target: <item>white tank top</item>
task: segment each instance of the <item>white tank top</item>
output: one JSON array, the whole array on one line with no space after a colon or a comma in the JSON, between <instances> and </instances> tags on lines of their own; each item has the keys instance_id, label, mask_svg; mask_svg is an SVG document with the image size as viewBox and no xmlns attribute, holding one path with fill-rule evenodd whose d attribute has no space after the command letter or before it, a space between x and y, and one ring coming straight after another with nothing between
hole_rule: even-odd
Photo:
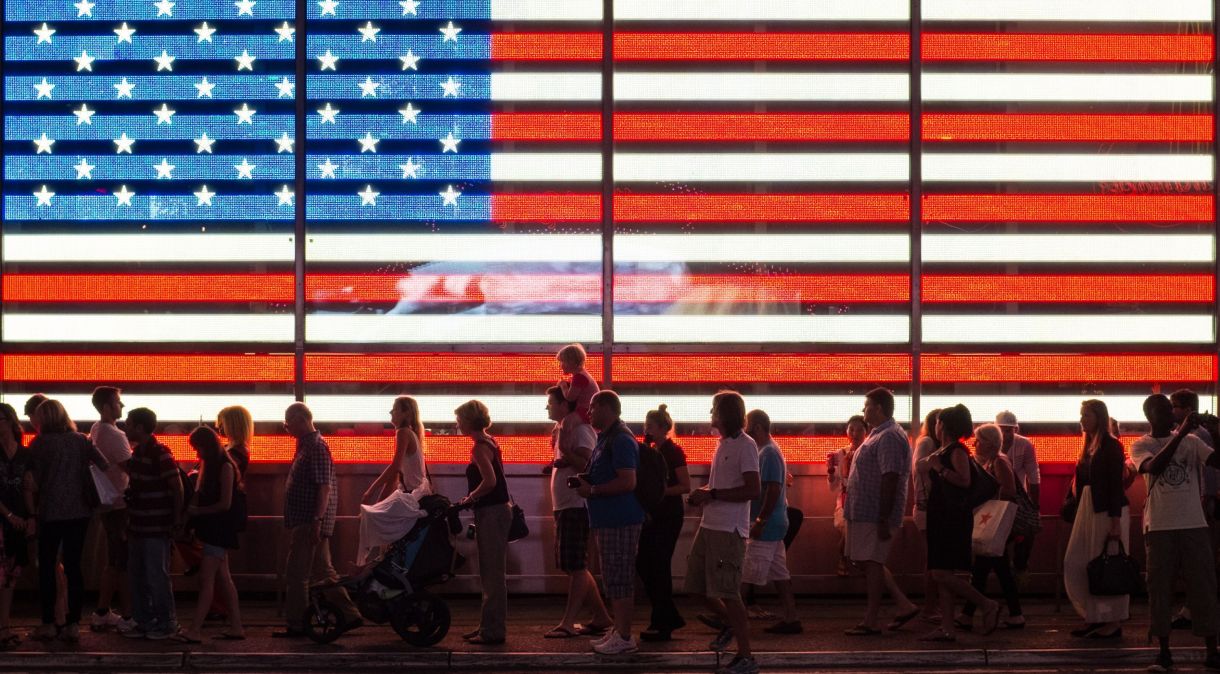
<instances>
[{"instance_id":1,"label":"white tank top","mask_svg":"<svg viewBox=\"0 0 1220 674\"><path fill-rule=\"evenodd\" d=\"M399 467L400 481L400 488L404 491L409 493L415 490L426 480L424 457L417 437L417 451L413 454L403 454ZM410 434L415 435L411 430L407 429Z\"/></svg>"}]
</instances>

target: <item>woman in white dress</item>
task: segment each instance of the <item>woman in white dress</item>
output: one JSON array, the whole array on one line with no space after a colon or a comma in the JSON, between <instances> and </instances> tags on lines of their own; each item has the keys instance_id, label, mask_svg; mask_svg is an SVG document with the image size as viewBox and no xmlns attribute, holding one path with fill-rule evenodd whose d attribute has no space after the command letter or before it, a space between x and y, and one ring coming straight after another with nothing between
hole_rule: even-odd
<instances>
[{"instance_id":1,"label":"woman in white dress","mask_svg":"<svg viewBox=\"0 0 1220 674\"><path fill-rule=\"evenodd\" d=\"M427 482L424 454L424 430L417 401L409 396L399 396L394 402L390 412L391 422L395 429L395 446L393 459L364 493L360 503L367 505L382 501L399 489L410 494Z\"/></svg>"}]
</instances>

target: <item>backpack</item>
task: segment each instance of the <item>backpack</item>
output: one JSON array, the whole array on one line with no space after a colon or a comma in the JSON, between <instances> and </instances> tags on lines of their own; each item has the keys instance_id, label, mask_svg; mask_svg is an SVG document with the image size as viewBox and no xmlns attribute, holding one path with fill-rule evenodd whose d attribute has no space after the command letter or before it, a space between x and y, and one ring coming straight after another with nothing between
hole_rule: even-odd
<instances>
[{"instance_id":1,"label":"backpack","mask_svg":"<svg viewBox=\"0 0 1220 674\"><path fill-rule=\"evenodd\" d=\"M646 513L651 513L661 504L667 484L668 467L664 457L658 449L638 444L639 464L636 471L636 484L634 490L636 498ZM624 433L636 440L625 424L620 423L615 433ZM612 454L615 437L609 437L606 442L607 451Z\"/></svg>"}]
</instances>

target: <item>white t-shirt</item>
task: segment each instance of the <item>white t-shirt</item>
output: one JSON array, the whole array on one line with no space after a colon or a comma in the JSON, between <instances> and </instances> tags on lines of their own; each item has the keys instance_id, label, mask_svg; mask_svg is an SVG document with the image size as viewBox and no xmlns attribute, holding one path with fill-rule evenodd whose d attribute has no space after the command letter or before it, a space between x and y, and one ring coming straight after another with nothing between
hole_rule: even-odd
<instances>
[{"instance_id":1,"label":"white t-shirt","mask_svg":"<svg viewBox=\"0 0 1220 674\"><path fill-rule=\"evenodd\" d=\"M556 426L552 434L552 445L555 459L561 458L560 446L569 450L580 447L590 450L596 445L596 434L592 426L584 422L579 413L572 413ZM574 467L566 466L552 470L551 485L552 509L556 512L567 509L587 507L585 501L577 491L566 486L568 478L577 475L578 471Z\"/></svg>"},{"instance_id":2,"label":"white t-shirt","mask_svg":"<svg viewBox=\"0 0 1220 674\"><path fill-rule=\"evenodd\" d=\"M119 493L124 493L128 485L128 475L122 464L130 460L132 456L132 451L127 437L116 425L99 421L93 424L90 430L90 439L109 464L106 475ZM116 503L110 505L114 509L121 509L126 507L123 499L119 499Z\"/></svg>"},{"instance_id":3,"label":"white t-shirt","mask_svg":"<svg viewBox=\"0 0 1220 674\"><path fill-rule=\"evenodd\" d=\"M744 472L759 472L758 446L750 436L743 432L734 438L721 437L711 463L708 484L711 488L720 490L744 486ZM748 536L750 525L750 501L733 502L718 500L712 500L704 503L701 526L710 530L729 532L736 532L744 538Z\"/></svg>"},{"instance_id":4,"label":"white t-shirt","mask_svg":"<svg viewBox=\"0 0 1220 674\"><path fill-rule=\"evenodd\" d=\"M1146 501L1143 521L1145 531L1163 531L1202 528L1207 527L1200 499L1201 469L1213 450L1195 436L1189 435L1183 439L1168 467L1159 477L1145 473L1144 478L1150 490ZM1160 438L1145 435L1132 443L1131 450L1131 461L1138 467L1143 467L1145 461L1152 459L1171 440L1172 436Z\"/></svg>"}]
</instances>

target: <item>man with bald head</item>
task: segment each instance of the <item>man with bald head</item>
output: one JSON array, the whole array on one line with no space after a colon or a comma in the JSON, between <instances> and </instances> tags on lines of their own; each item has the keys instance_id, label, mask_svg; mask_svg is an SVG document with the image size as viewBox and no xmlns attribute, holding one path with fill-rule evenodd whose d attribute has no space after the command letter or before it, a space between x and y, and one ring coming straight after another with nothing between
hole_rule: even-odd
<instances>
[{"instance_id":1,"label":"man with bald head","mask_svg":"<svg viewBox=\"0 0 1220 674\"><path fill-rule=\"evenodd\" d=\"M338 579L331 561L329 540L334 530L338 502L337 484L333 461L328 445L314 426L312 412L304 403L295 402L285 410L284 425L286 431L296 439L296 450L288 475L285 491L284 523L290 534L290 544L285 573L287 585L285 599L286 630L273 633L273 637L304 637L305 617L308 604L308 589L311 584ZM362 625L361 615L343 588L333 588L325 593L328 601L341 613L341 633Z\"/></svg>"}]
</instances>

